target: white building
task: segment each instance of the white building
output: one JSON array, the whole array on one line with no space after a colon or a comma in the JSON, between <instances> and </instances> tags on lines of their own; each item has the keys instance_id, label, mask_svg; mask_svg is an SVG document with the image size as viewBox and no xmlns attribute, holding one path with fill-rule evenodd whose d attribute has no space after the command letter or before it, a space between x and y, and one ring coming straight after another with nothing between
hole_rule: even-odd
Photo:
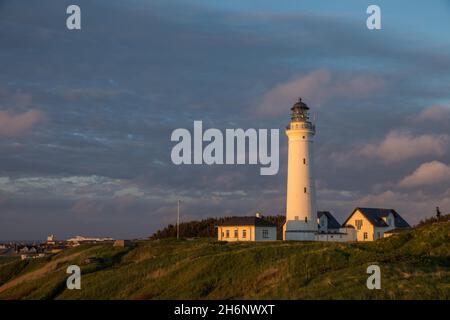
<instances>
[{"instance_id":1,"label":"white building","mask_svg":"<svg viewBox=\"0 0 450 320\"><path fill-rule=\"evenodd\" d=\"M97 237L89 237L79 236L79 235L74 237L66 240L68 241L66 242L73 243L91 243L113 241L114 239L110 237L105 237L101 238Z\"/></svg>"},{"instance_id":2,"label":"white building","mask_svg":"<svg viewBox=\"0 0 450 320\"><path fill-rule=\"evenodd\" d=\"M288 138L288 164L287 187L286 214L286 222L283 228L283 240L308 240L313 241L318 230L316 211L315 186L313 167L313 137L315 134L315 125L309 120L308 106L300 100L293 105L290 124L286 129L286 134Z\"/></svg>"},{"instance_id":3,"label":"white building","mask_svg":"<svg viewBox=\"0 0 450 320\"><path fill-rule=\"evenodd\" d=\"M356 208L342 225L327 211L316 212L315 183L313 165L313 138L315 134L315 126L309 119L309 107L299 99L292 107L291 120L285 132L288 138L288 163L286 209L286 221L283 226L283 240L315 241L371 241L389 236L410 228L409 224L393 209L365 208ZM218 240L238 241L276 240L276 226L258 217L236 217L218 226Z\"/></svg>"},{"instance_id":4,"label":"white building","mask_svg":"<svg viewBox=\"0 0 450 320\"><path fill-rule=\"evenodd\" d=\"M396 233L401 232L410 228L410 226L394 209L374 208L359 208L355 208L343 224L344 227L350 227L354 229L356 233L355 236L355 240L360 241L372 241L390 236Z\"/></svg>"},{"instance_id":5,"label":"white building","mask_svg":"<svg viewBox=\"0 0 450 320\"><path fill-rule=\"evenodd\" d=\"M292 107L291 120L286 130L286 134L288 138L288 162L287 185L286 214L286 221L283 227L283 240L318 241L356 241L356 235L355 230L349 226L342 228L335 218L328 211L316 212L316 202L313 153L313 138L316 132L314 124L310 121L309 112L309 107L299 99Z\"/></svg>"},{"instance_id":6,"label":"white building","mask_svg":"<svg viewBox=\"0 0 450 320\"><path fill-rule=\"evenodd\" d=\"M330 232L339 232L341 225L334 217L329 211L318 211L317 213L318 231L323 233Z\"/></svg>"},{"instance_id":7,"label":"white building","mask_svg":"<svg viewBox=\"0 0 450 320\"><path fill-rule=\"evenodd\" d=\"M218 225L218 240L221 241L275 241L277 237L277 226L274 224L264 219L258 214L256 216L238 217L232 217L224 221Z\"/></svg>"},{"instance_id":8,"label":"white building","mask_svg":"<svg viewBox=\"0 0 450 320\"><path fill-rule=\"evenodd\" d=\"M56 243L55 240L55 239L53 234L50 235L49 236L48 234L46 243L49 245L54 245Z\"/></svg>"},{"instance_id":9,"label":"white building","mask_svg":"<svg viewBox=\"0 0 450 320\"><path fill-rule=\"evenodd\" d=\"M334 241L341 242L352 241L356 241L356 233L354 228L350 226L342 227L341 225L329 211L318 211L317 214L318 232L315 237L315 241Z\"/></svg>"}]
</instances>

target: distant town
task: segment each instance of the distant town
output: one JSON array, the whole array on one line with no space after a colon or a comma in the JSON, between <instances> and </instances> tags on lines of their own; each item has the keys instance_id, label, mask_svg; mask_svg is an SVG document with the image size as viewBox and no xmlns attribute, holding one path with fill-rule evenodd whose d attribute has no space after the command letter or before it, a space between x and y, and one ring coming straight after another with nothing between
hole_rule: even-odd
<instances>
[{"instance_id":1,"label":"distant town","mask_svg":"<svg viewBox=\"0 0 450 320\"><path fill-rule=\"evenodd\" d=\"M46 241L42 242L38 241L13 241L0 243L0 256L18 256L23 260L36 259L45 257L51 254L57 253L67 248L75 247L84 244L109 243L113 244L116 246L125 246L128 242L124 240L115 240L110 237L91 237L77 236L64 240L56 240L54 235L49 235Z\"/></svg>"}]
</instances>

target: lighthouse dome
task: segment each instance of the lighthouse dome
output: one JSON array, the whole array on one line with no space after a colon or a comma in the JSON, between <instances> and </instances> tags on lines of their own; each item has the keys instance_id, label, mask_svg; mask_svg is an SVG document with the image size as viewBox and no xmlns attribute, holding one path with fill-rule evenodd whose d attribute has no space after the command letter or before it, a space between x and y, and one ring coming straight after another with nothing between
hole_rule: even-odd
<instances>
[{"instance_id":1,"label":"lighthouse dome","mask_svg":"<svg viewBox=\"0 0 450 320\"><path fill-rule=\"evenodd\" d=\"M302 103L302 98L299 98L297 102L295 103L291 109L292 111L299 110L309 110L309 108L303 101Z\"/></svg>"},{"instance_id":2,"label":"lighthouse dome","mask_svg":"<svg viewBox=\"0 0 450 320\"><path fill-rule=\"evenodd\" d=\"M300 97L296 103L295 103L291 109L292 113L291 114L291 120L295 122L301 121L303 122L308 121L309 117L308 114L309 108L304 102L303 103L301 98Z\"/></svg>"}]
</instances>

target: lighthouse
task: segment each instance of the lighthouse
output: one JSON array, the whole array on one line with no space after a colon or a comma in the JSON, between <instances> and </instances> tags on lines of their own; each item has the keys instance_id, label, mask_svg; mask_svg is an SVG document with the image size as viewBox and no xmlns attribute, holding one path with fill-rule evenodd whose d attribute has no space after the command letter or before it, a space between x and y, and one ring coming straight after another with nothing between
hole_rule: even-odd
<instances>
[{"instance_id":1,"label":"lighthouse","mask_svg":"<svg viewBox=\"0 0 450 320\"><path fill-rule=\"evenodd\" d=\"M315 236L318 230L317 221L315 190L315 184L313 166L313 138L315 134L315 126L311 121L309 117L309 107L300 99L295 103L291 109L291 120L285 131L288 138L288 160L287 183L286 214L286 221L283 227L283 240L297 240L310 241L315 240Z\"/></svg>"}]
</instances>

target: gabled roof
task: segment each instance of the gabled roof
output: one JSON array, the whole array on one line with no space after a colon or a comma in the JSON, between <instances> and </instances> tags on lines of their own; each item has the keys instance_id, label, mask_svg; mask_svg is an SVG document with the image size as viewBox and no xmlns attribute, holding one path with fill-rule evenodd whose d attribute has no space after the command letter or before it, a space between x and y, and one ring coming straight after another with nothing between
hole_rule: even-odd
<instances>
[{"instance_id":1,"label":"gabled roof","mask_svg":"<svg viewBox=\"0 0 450 320\"><path fill-rule=\"evenodd\" d=\"M339 223L329 211L319 211L318 210L317 215L319 219L324 215L327 217L328 224L327 227L329 229L338 229L342 226Z\"/></svg>"},{"instance_id":2,"label":"gabled roof","mask_svg":"<svg viewBox=\"0 0 450 320\"><path fill-rule=\"evenodd\" d=\"M377 227L386 227L388 226L382 217L386 217L391 213L394 217L395 228L410 228L410 226L394 209L372 208L362 208L358 207L357 209L356 207L343 224L343 227L353 215L356 211L360 211L366 218L371 224Z\"/></svg>"},{"instance_id":3,"label":"gabled roof","mask_svg":"<svg viewBox=\"0 0 450 320\"><path fill-rule=\"evenodd\" d=\"M217 224L220 226L251 226L272 227L277 227L277 225L266 220L255 216L246 216L242 217L232 217L227 219L221 223Z\"/></svg>"}]
</instances>

